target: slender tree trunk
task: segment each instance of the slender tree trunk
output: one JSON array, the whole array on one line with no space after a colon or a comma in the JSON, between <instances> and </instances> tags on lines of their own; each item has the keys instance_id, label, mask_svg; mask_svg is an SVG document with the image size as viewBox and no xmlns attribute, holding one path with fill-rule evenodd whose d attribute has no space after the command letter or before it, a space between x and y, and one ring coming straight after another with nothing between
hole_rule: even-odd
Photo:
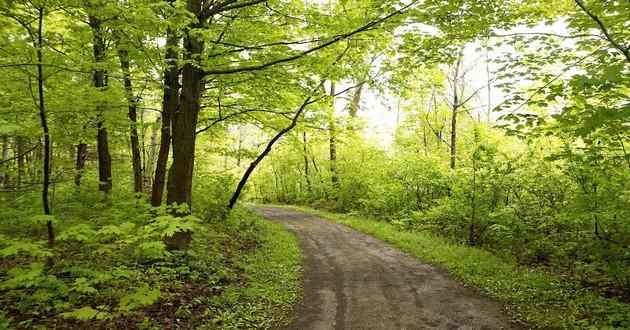
<instances>
[{"instance_id":1,"label":"slender tree trunk","mask_svg":"<svg viewBox=\"0 0 630 330\"><path fill-rule=\"evenodd\" d=\"M459 73L462 62L463 52L463 47L460 51L455 69L455 72L453 80L453 102L451 118L451 130L450 163L450 168L454 170L456 168L457 146L457 118L460 105L458 86L457 86L459 78Z\"/></svg>"},{"instance_id":2,"label":"slender tree trunk","mask_svg":"<svg viewBox=\"0 0 630 330\"><path fill-rule=\"evenodd\" d=\"M25 138L21 136L17 136L16 139L17 164L18 168L17 177L17 185L19 188L22 184L24 179L25 173Z\"/></svg>"},{"instance_id":3,"label":"slender tree trunk","mask_svg":"<svg viewBox=\"0 0 630 330\"><path fill-rule=\"evenodd\" d=\"M49 200L50 171L51 155L50 148L51 144L46 111L45 104L43 62L43 54L42 50L43 42L43 34L44 12L44 8L39 8L38 31L38 38L36 43L34 42L36 49L38 63L37 64L38 98L39 114L44 141L43 150L43 174L42 197L43 210L45 215L52 215ZM53 247L55 238L53 225L51 220L47 220L47 237L49 247Z\"/></svg>"},{"instance_id":4,"label":"slender tree trunk","mask_svg":"<svg viewBox=\"0 0 630 330\"><path fill-rule=\"evenodd\" d=\"M99 103L96 108L97 116L97 145L98 163L99 185L99 190L106 193L110 192L112 188L112 162L109 148L108 133L104 121L105 104ZM93 84L96 89L103 90L107 85L107 73L101 66L105 59L105 54L106 46L103 34L103 29L101 21L93 15L89 15L89 24L92 30L93 36L93 50L96 67L93 73Z\"/></svg>"},{"instance_id":5,"label":"slender tree trunk","mask_svg":"<svg viewBox=\"0 0 630 330\"><path fill-rule=\"evenodd\" d=\"M0 161L4 161L8 159L9 159L9 137L7 136L2 136L2 152L0 156ZM3 186L7 186L8 184L8 174L9 173L4 170L8 169L8 164L4 163L5 164L0 165L2 170L0 173L0 185Z\"/></svg>"},{"instance_id":6,"label":"slender tree trunk","mask_svg":"<svg viewBox=\"0 0 630 330\"><path fill-rule=\"evenodd\" d=\"M132 165L134 181L134 192L139 193L143 193L143 177L141 153L137 127L137 100L133 93L133 89L130 71L130 63L128 51L125 49L119 49L118 53L122 71L123 73L123 81L128 103L128 117L130 121L130 143L132 154Z\"/></svg>"},{"instance_id":7,"label":"slender tree trunk","mask_svg":"<svg viewBox=\"0 0 630 330\"><path fill-rule=\"evenodd\" d=\"M152 206L158 206L162 203L166 179L168 158L171 145L171 127L173 114L178 110L179 102L179 71L176 63L178 58L178 53L177 48L180 42L180 38L170 27L167 31L166 50L165 57L168 67L164 73L164 84L162 108L160 142L152 189L151 202Z\"/></svg>"},{"instance_id":8,"label":"slender tree trunk","mask_svg":"<svg viewBox=\"0 0 630 330\"><path fill-rule=\"evenodd\" d=\"M336 135L335 110L334 106L335 102L334 98L335 90L335 84L331 80L331 87L330 91L331 99L331 105L329 111L328 119L329 129L329 147L330 161L331 181L333 189L336 190L338 186L339 179L337 169L337 156Z\"/></svg>"},{"instance_id":9,"label":"slender tree trunk","mask_svg":"<svg viewBox=\"0 0 630 330\"><path fill-rule=\"evenodd\" d=\"M236 158L237 156L237 160L236 164L238 168L239 167L241 166L241 161L242 155L241 157L242 143L242 135L243 135L242 131L242 127L239 126L238 130L239 134L238 133L237 149Z\"/></svg>"},{"instance_id":10,"label":"slender tree trunk","mask_svg":"<svg viewBox=\"0 0 630 330\"><path fill-rule=\"evenodd\" d=\"M238 199L250 176L254 171L258 165L271 151L275 143L280 140L283 136L294 128L297 124L300 117L308 105L312 103L311 100L314 94L310 94L305 100L293 117L291 123L276 134L269 142L266 147L253 161L245 172L238 184L236 189L229 202L228 207L230 210L234 207ZM315 90L316 91L320 89L319 85Z\"/></svg>"},{"instance_id":11,"label":"slender tree trunk","mask_svg":"<svg viewBox=\"0 0 630 330\"><path fill-rule=\"evenodd\" d=\"M450 168L454 170L456 168L457 144L456 146L457 138L457 108L455 107L452 112L451 117L451 132L450 155Z\"/></svg>"},{"instance_id":12,"label":"slender tree trunk","mask_svg":"<svg viewBox=\"0 0 630 330\"><path fill-rule=\"evenodd\" d=\"M307 134L305 130L303 133L303 148L304 168L304 174L307 185L307 189L309 193L312 193L312 184L310 179L309 170L309 164L307 148Z\"/></svg>"},{"instance_id":13,"label":"slender tree trunk","mask_svg":"<svg viewBox=\"0 0 630 330\"><path fill-rule=\"evenodd\" d=\"M145 177L144 181L145 183L145 190L148 187L151 192L153 188L153 177L155 170L159 145L158 138L159 140L159 132L161 129L161 118L158 118L156 122L150 125L151 129L150 141L146 153L147 154L144 162L143 163L143 173Z\"/></svg>"},{"instance_id":14,"label":"slender tree trunk","mask_svg":"<svg viewBox=\"0 0 630 330\"><path fill-rule=\"evenodd\" d=\"M422 125L422 129L423 133L422 141L423 143L425 156L428 156L429 152L428 136L427 135L426 129L426 125Z\"/></svg>"},{"instance_id":15,"label":"slender tree trunk","mask_svg":"<svg viewBox=\"0 0 630 330\"><path fill-rule=\"evenodd\" d=\"M184 39L185 59L187 61L182 70L182 88L179 100L179 106L174 114L172 126L173 160L169 172L167 186L168 186L167 201L168 205L179 204L187 204L190 209L192 201L192 184L194 165L197 120L200 107L200 100L202 88L203 71L193 62L198 60L204 47L203 42L188 31ZM187 9L197 17L201 11L201 0L188 0ZM204 24L198 23L193 23L190 30L201 28Z\"/></svg>"},{"instance_id":16,"label":"slender tree trunk","mask_svg":"<svg viewBox=\"0 0 630 330\"><path fill-rule=\"evenodd\" d=\"M85 165L87 158L87 143L79 143L76 147L75 173L74 182L78 188L81 184L81 180L84 172Z\"/></svg>"},{"instance_id":17,"label":"slender tree trunk","mask_svg":"<svg viewBox=\"0 0 630 330\"><path fill-rule=\"evenodd\" d=\"M469 228L469 240L468 238L469 245L474 246L477 242L475 233L476 221L476 213L477 209L476 202L476 193L477 189L476 184L476 173L477 169L476 162L476 155L473 155L473 189L471 199L471 207L472 211L471 216L471 220Z\"/></svg>"}]
</instances>

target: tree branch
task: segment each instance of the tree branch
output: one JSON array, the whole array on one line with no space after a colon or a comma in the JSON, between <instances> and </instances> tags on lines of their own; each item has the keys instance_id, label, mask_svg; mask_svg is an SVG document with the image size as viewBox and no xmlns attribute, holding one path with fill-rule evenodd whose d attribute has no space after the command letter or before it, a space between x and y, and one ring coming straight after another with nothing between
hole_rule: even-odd
<instances>
[{"instance_id":1,"label":"tree branch","mask_svg":"<svg viewBox=\"0 0 630 330\"><path fill-rule=\"evenodd\" d=\"M574 0L579 7L593 20L594 20L606 38L610 43L614 47L618 50L625 56L629 64L630 62L630 50L619 43L613 38L608 29L601 19L586 7L586 6L582 0Z\"/></svg>"},{"instance_id":2,"label":"tree branch","mask_svg":"<svg viewBox=\"0 0 630 330\"><path fill-rule=\"evenodd\" d=\"M287 57L271 61L266 63L255 65L221 69L211 69L203 71L207 75L211 75L230 74L244 72L258 71L275 65L293 61L325 48L343 40L347 39L355 35L370 29L375 26L380 24L396 16L405 12L409 8L421 0L414 0L409 4L398 10L386 16L371 22L352 31L347 33L335 36L330 40L324 43L292 56Z\"/></svg>"}]
</instances>

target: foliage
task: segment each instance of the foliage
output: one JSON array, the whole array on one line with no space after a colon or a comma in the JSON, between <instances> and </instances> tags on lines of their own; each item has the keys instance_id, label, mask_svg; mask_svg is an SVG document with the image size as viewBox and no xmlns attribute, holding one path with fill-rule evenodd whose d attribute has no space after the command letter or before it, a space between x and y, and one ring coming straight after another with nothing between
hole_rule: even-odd
<instances>
[{"instance_id":1,"label":"foliage","mask_svg":"<svg viewBox=\"0 0 630 330\"><path fill-rule=\"evenodd\" d=\"M185 328L211 323L220 328L237 328L245 324L262 328L269 328L286 321L292 305L299 298L300 256L295 238L279 226L267 223L247 211L235 210L226 221L216 219L203 221L193 216L173 217L163 208L152 209L137 201L127 199L126 195L115 193L107 205L100 205L98 211L103 217L85 221L84 214L94 214L89 205L101 198L97 195L69 196L79 202L63 207L63 221L58 223L60 231L55 248L50 249L42 242L30 240L26 237L2 241L0 262L1 320L8 327L64 326L68 327L99 326L116 326L137 327L140 323L160 325L174 322ZM194 231L193 247L186 251L168 251L163 239L181 230ZM29 232L28 222L4 222L0 229L4 235ZM2 208L1 215L19 214L21 219L29 219L30 208Z\"/></svg>"}]
</instances>

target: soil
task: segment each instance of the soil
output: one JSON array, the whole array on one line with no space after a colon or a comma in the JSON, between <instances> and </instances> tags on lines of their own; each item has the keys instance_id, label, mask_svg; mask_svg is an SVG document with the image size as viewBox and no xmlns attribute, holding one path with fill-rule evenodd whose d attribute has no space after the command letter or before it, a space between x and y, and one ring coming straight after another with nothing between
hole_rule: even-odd
<instances>
[{"instance_id":1,"label":"soil","mask_svg":"<svg viewBox=\"0 0 630 330\"><path fill-rule=\"evenodd\" d=\"M509 329L516 328L505 313L502 305L455 281L444 271L396 249L377 239L354 230L346 226L334 223L315 216L288 209L264 206L254 208L266 218L282 223L299 238L304 257L304 300L296 307L294 318L288 329Z\"/></svg>"}]
</instances>

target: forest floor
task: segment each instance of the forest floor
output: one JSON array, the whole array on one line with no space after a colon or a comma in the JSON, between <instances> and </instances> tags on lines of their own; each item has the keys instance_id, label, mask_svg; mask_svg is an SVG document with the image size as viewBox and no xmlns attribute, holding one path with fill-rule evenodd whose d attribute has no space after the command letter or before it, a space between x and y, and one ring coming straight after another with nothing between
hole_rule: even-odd
<instances>
[{"instance_id":1,"label":"forest floor","mask_svg":"<svg viewBox=\"0 0 630 330\"><path fill-rule=\"evenodd\" d=\"M296 309L294 319L288 329L425 329L429 328L448 329L505 329L514 328L502 305L455 281L443 270L422 262L416 258L390 246L382 241L344 226L316 216L285 208L269 206L257 206L253 209L269 219L282 223L298 236L304 254L304 299Z\"/></svg>"}]
</instances>

